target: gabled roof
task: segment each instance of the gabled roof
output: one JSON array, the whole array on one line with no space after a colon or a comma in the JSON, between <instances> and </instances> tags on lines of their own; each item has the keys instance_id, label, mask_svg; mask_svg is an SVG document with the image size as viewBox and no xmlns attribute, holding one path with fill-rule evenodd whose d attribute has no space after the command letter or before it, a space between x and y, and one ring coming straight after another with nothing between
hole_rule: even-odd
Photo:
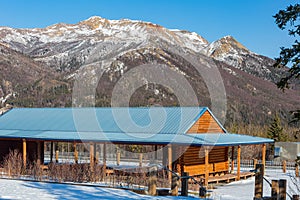
<instances>
[{"instance_id":1,"label":"gabled roof","mask_svg":"<svg viewBox=\"0 0 300 200\"><path fill-rule=\"evenodd\" d=\"M22 139L52 141L78 141L87 142L91 141L98 142L108 142L138 144L181 144L197 146L207 145L208 146L229 146L247 144L271 143L273 140L262 138L243 135L228 134L218 121L217 122L227 133L191 134L186 134L187 130L207 111L211 112L208 108L204 107L142 107L138 108L14 108L0 117L0 138L13 139Z\"/></svg>"},{"instance_id":2,"label":"gabled roof","mask_svg":"<svg viewBox=\"0 0 300 200\"><path fill-rule=\"evenodd\" d=\"M0 130L8 129L13 130L42 131L48 131L99 132L115 132L138 133L159 133L182 134L186 132L193 124L208 108L206 107L129 107L131 108L119 107L114 108L108 107L103 108L15 108L0 117Z\"/></svg>"}]
</instances>

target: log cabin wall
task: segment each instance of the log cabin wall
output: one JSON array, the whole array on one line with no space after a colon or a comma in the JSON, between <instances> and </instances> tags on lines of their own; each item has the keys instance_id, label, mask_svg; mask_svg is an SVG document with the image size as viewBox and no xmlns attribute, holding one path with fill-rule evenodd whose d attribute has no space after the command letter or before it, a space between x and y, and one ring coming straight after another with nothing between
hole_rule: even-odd
<instances>
[{"instance_id":1,"label":"log cabin wall","mask_svg":"<svg viewBox=\"0 0 300 200\"><path fill-rule=\"evenodd\" d=\"M205 111L204 113L187 132L188 133L224 133L224 131L212 116L208 111Z\"/></svg>"},{"instance_id":2,"label":"log cabin wall","mask_svg":"<svg viewBox=\"0 0 300 200\"><path fill-rule=\"evenodd\" d=\"M3 165L4 158L8 155L10 150L14 150L17 149L22 155L23 144L22 140L1 140L0 143L0 165ZM28 161L31 162L35 161L37 158L37 148L38 146L36 141L26 141L27 151ZM41 156L40 154L41 158L42 163L43 163L44 157L44 142L41 142L40 148Z\"/></svg>"},{"instance_id":3,"label":"log cabin wall","mask_svg":"<svg viewBox=\"0 0 300 200\"><path fill-rule=\"evenodd\" d=\"M196 147L189 147L179 160L181 160L181 164L184 171L190 173L190 175L200 175L205 173L205 157L204 148ZM191 133L195 134L196 133L202 134L211 133L226 133L223 129L214 118L209 111L205 111L203 114L187 132L187 134ZM209 173L228 172L229 167L228 158L228 147L213 147L209 153Z\"/></svg>"},{"instance_id":4,"label":"log cabin wall","mask_svg":"<svg viewBox=\"0 0 300 200\"><path fill-rule=\"evenodd\" d=\"M205 157L204 148L198 147L189 147L181 157L179 160L181 165L183 169L181 169L193 176L196 175L201 175L205 173ZM209 155L209 173L215 173L222 172L227 173L229 168L228 155L228 147L214 147L210 150Z\"/></svg>"}]
</instances>

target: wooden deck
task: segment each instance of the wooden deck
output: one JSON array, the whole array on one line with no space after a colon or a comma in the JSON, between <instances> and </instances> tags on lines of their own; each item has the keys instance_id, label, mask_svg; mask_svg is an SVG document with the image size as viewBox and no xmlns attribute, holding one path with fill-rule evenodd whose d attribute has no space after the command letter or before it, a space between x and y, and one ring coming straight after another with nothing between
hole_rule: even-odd
<instances>
[{"instance_id":1,"label":"wooden deck","mask_svg":"<svg viewBox=\"0 0 300 200\"><path fill-rule=\"evenodd\" d=\"M219 176L209 177L208 179L208 183L210 184L215 183L217 184L223 182L228 183L233 181L237 181L237 175L235 174L225 174L227 175ZM255 173L251 172L241 172L240 177L240 179L246 179L255 175Z\"/></svg>"}]
</instances>

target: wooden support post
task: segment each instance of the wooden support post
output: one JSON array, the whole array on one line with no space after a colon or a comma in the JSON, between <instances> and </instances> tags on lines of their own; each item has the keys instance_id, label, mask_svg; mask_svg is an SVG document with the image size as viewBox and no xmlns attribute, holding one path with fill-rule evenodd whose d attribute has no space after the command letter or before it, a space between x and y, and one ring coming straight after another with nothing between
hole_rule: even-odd
<instances>
[{"instance_id":1,"label":"wooden support post","mask_svg":"<svg viewBox=\"0 0 300 200\"><path fill-rule=\"evenodd\" d=\"M55 156L55 160L57 164L58 162L59 156L58 143L59 142L55 142L54 144Z\"/></svg>"},{"instance_id":2,"label":"wooden support post","mask_svg":"<svg viewBox=\"0 0 300 200\"><path fill-rule=\"evenodd\" d=\"M94 143L94 148L93 146L94 152L94 164L97 165L98 163L98 162L99 158L98 160L99 156L97 159L97 145L98 144Z\"/></svg>"},{"instance_id":3,"label":"wooden support post","mask_svg":"<svg viewBox=\"0 0 300 200\"><path fill-rule=\"evenodd\" d=\"M156 188L157 182L157 167L155 166L153 167L151 167L150 170L149 184L148 187L148 194L154 196L157 194Z\"/></svg>"},{"instance_id":4,"label":"wooden support post","mask_svg":"<svg viewBox=\"0 0 300 200\"><path fill-rule=\"evenodd\" d=\"M181 146L180 149L180 153L181 155L179 159L179 164L180 168L179 172L182 177L182 175L185 169L184 168L184 152L185 150L183 146Z\"/></svg>"},{"instance_id":5,"label":"wooden support post","mask_svg":"<svg viewBox=\"0 0 300 200\"><path fill-rule=\"evenodd\" d=\"M50 142L50 163L54 162L53 161L53 142Z\"/></svg>"},{"instance_id":6,"label":"wooden support post","mask_svg":"<svg viewBox=\"0 0 300 200\"><path fill-rule=\"evenodd\" d=\"M43 164L41 162L41 143L39 140L37 143L37 164L39 165Z\"/></svg>"},{"instance_id":7,"label":"wooden support post","mask_svg":"<svg viewBox=\"0 0 300 200\"><path fill-rule=\"evenodd\" d=\"M231 173L235 172L234 171L234 154L235 148L236 147L232 146L231 159Z\"/></svg>"},{"instance_id":8,"label":"wooden support post","mask_svg":"<svg viewBox=\"0 0 300 200\"><path fill-rule=\"evenodd\" d=\"M271 197L272 200L279 200L279 181L277 180L272 180L272 184Z\"/></svg>"},{"instance_id":9,"label":"wooden support post","mask_svg":"<svg viewBox=\"0 0 300 200\"><path fill-rule=\"evenodd\" d=\"M257 159L253 159L253 168L255 169L257 163Z\"/></svg>"},{"instance_id":10,"label":"wooden support post","mask_svg":"<svg viewBox=\"0 0 300 200\"><path fill-rule=\"evenodd\" d=\"M204 149L205 153L205 180L204 185L207 186L208 186L209 172L209 151L207 147L203 147L206 149Z\"/></svg>"},{"instance_id":11,"label":"wooden support post","mask_svg":"<svg viewBox=\"0 0 300 200\"><path fill-rule=\"evenodd\" d=\"M143 163L143 154L141 152L139 155L139 167L142 167Z\"/></svg>"},{"instance_id":12,"label":"wooden support post","mask_svg":"<svg viewBox=\"0 0 300 200\"><path fill-rule=\"evenodd\" d=\"M239 144L237 151L237 180L240 180L240 168L241 154L241 147Z\"/></svg>"},{"instance_id":13,"label":"wooden support post","mask_svg":"<svg viewBox=\"0 0 300 200\"><path fill-rule=\"evenodd\" d=\"M99 163L99 161L100 155L98 151L96 151L95 156L95 164L98 165Z\"/></svg>"},{"instance_id":14,"label":"wooden support post","mask_svg":"<svg viewBox=\"0 0 300 200\"><path fill-rule=\"evenodd\" d=\"M262 198L263 198L263 183L264 169L264 165L262 164L258 164L256 165L255 182L255 198L259 199Z\"/></svg>"},{"instance_id":15,"label":"wooden support post","mask_svg":"<svg viewBox=\"0 0 300 200\"><path fill-rule=\"evenodd\" d=\"M265 168L266 160L266 144L263 144L262 147L262 163L264 166Z\"/></svg>"},{"instance_id":16,"label":"wooden support post","mask_svg":"<svg viewBox=\"0 0 300 200\"><path fill-rule=\"evenodd\" d=\"M286 160L284 160L283 162L282 160L282 165L283 173L286 173Z\"/></svg>"},{"instance_id":17,"label":"wooden support post","mask_svg":"<svg viewBox=\"0 0 300 200\"><path fill-rule=\"evenodd\" d=\"M121 153L118 151L117 154L117 166L121 165L120 164Z\"/></svg>"},{"instance_id":18,"label":"wooden support post","mask_svg":"<svg viewBox=\"0 0 300 200\"><path fill-rule=\"evenodd\" d=\"M178 175L177 175L173 173L172 172L172 176L171 191L171 195L174 196L178 196L179 179Z\"/></svg>"},{"instance_id":19,"label":"wooden support post","mask_svg":"<svg viewBox=\"0 0 300 200\"><path fill-rule=\"evenodd\" d=\"M282 200L286 200L286 194L287 190L286 186L287 188L287 183L286 179L280 179L279 182L279 192L280 196L279 199Z\"/></svg>"},{"instance_id":20,"label":"wooden support post","mask_svg":"<svg viewBox=\"0 0 300 200\"><path fill-rule=\"evenodd\" d=\"M118 167L120 165L120 161L121 155L119 146L116 146L116 163Z\"/></svg>"},{"instance_id":21,"label":"wooden support post","mask_svg":"<svg viewBox=\"0 0 300 200\"><path fill-rule=\"evenodd\" d=\"M78 163L78 152L76 147L76 143L73 144L74 150L74 160L77 165Z\"/></svg>"},{"instance_id":22,"label":"wooden support post","mask_svg":"<svg viewBox=\"0 0 300 200\"><path fill-rule=\"evenodd\" d=\"M89 150L90 158L90 166L91 176L91 180L94 181L95 179L94 180L95 176L94 177L95 173L94 175L95 169L94 171L95 163L95 153L94 155L95 151L95 144L92 142L90 142L90 152Z\"/></svg>"},{"instance_id":23,"label":"wooden support post","mask_svg":"<svg viewBox=\"0 0 300 200\"><path fill-rule=\"evenodd\" d=\"M167 150L168 152L168 146L164 146L163 149L163 158L162 162L163 166L167 167L166 166L168 165L167 161L168 157L167 159L168 154Z\"/></svg>"},{"instance_id":24,"label":"wooden support post","mask_svg":"<svg viewBox=\"0 0 300 200\"><path fill-rule=\"evenodd\" d=\"M180 171L179 162L179 152L180 146L176 145L172 145L172 171L174 172L178 172L179 169Z\"/></svg>"},{"instance_id":25,"label":"wooden support post","mask_svg":"<svg viewBox=\"0 0 300 200\"><path fill-rule=\"evenodd\" d=\"M104 143L103 146L103 176L106 177L106 143Z\"/></svg>"},{"instance_id":26,"label":"wooden support post","mask_svg":"<svg viewBox=\"0 0 300 200\"><path fill-rule=\"evenodd\" d=\"M90 153L89 151L90 155L90 166L93 172L95 157L94 152L94 143L91 142L90 145Z\"/></svg>"},{"instance_id":27,"label":"wooden support post","mask_svg":"<svg viewBox=\"0 0 300 200\"><path fill-rule=\"evenodd\" d=\"M155 162L157 162L158 158L158 147L159 146L155 145Z\"/></svg>"},{"instance_id":28,"label":"wooden support post","mask_svg":"<svg viewBox=\"0 0 300 200\"><path fill-rule=\"evenodd\" d=\"M27 144L26 146L26 141L27 140L23 139L23 164L24 168L26 168L27 160L27 146L26 148Z\"/></svg>"},{"instance_id":29,"label":"wooden support post","mask_svg":"<svg viewBox=\"0 0 300 200\"><path fill-rule=\"evenodd\" d=\"M169 170L168 175L169 181L171 184L172 178L172 173L170 172L172 169L172 147L170 143L168 146L168 168Z\"/></svg>"},{"instance_id":30,"label":"wooden support post","mask_svg":"<svg viewBox=\"0 0 300 200\"><path fill-rule=\"evenodd\" d=\"M187 172L183 172L183 176L181 180L182 181L181 186L181 196L188 196L188 187L189 173Z\"/></svg>"},{"instance_id":31,"label":"wooden support post","mask_svg":"<svg viewBox=\"0 0 300 200\"><path fill-rule=\"evenodd\" d=\"M55 158L57 164L59 161L59 151L57 149L55 152Z\"/></svg>"},{"instance_id":32,"label":"wooden support post","mask_svg":"<svg viewBox=\"0 0 300 200\"><path fill-rule=\"evenodd\" d=\"M299 167L297 163L295 165L295 176L298 177L299 177Z\"/></svg>"}]
</instances>

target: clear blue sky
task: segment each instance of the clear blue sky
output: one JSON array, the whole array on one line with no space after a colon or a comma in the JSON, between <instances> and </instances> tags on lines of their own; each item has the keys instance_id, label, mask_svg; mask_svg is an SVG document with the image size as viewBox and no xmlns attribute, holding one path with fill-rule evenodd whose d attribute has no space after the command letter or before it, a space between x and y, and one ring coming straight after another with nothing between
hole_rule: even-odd
<instances>
[{"instance_id":1,"label":"clear blue sky","mask_svg":"<svg viewBox=\"0 0 300 200\"><path fill-rule=\"evenodd\" d=\"M227 35L231 35L251 50L257 53L268 56L272 58L278 56L280 46L290 46L295 39L289 37L286 32L278 29L272 16L277 13L279 9L284 9L290 4L298 3L298 0L193 0L173 0L169 1L157 0L145 1L139 0L135 1L109 0L6 0L0 2L0 26L6 26L20 28L45 27L49 25L61 22L68 23L76 23L95 15L110 19L120 19L125 18L138 20L149 21L166 27L187 30L196 32L205 38L210 42Z\"/></svg>"}]
</instances>

